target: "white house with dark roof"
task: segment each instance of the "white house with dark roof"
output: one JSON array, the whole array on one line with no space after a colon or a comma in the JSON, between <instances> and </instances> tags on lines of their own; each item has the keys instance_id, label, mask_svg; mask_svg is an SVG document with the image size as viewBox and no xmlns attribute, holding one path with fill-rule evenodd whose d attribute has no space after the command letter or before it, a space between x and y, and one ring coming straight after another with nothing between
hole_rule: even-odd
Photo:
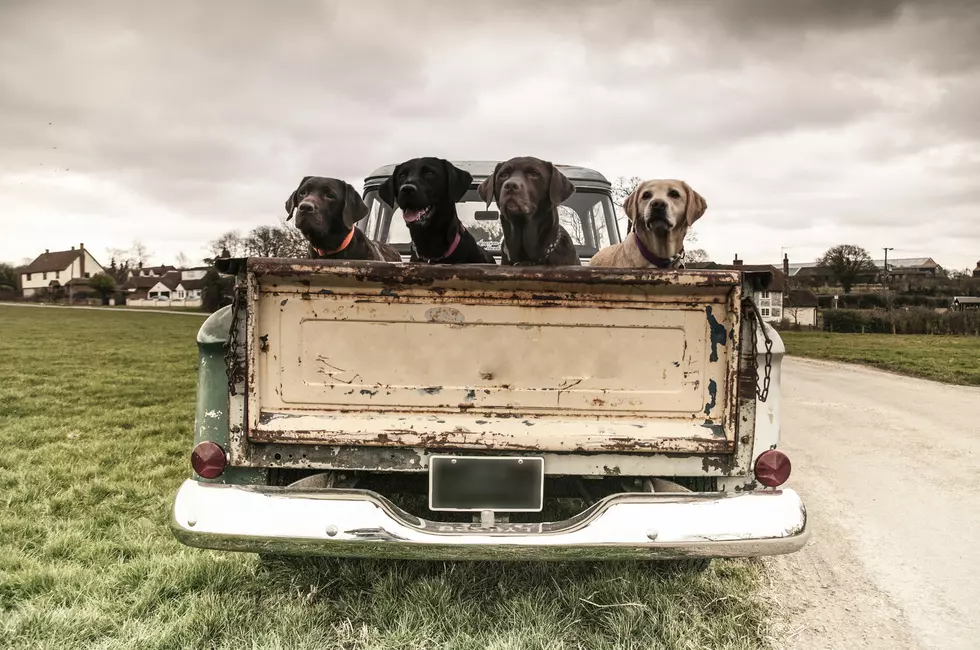
<instances>
[{"instance_id":1,"label":"white house with dark roof","mask_svg":"<svg viewBox=\"0 0 980 650\"><path fill-rule=\"evenodd\" d=\"M46 251L20 270L21 287L24 297L31 296L41 290L56 289L67 285L73 279L77 285L80 280L89 278L100 273L105 273L105 269L81 243L78 249L74 247L66 251Z\"/></svg>"},{"instance_id":2,"label":"white house with dark roof","mask_svg":"<svg viewBox=\"0 0 980 650\"><path fill-rule=\"evenodd\" d=\"M178 269L168 266L142 267L131 274L128 280L120 288L127 293L127 304L134 306L157 306L161 300L169 304L174 303L184 306L199 306L202 297L203 279L210 267L198 267L187 269Z\"/></svg>"}]
</instances>

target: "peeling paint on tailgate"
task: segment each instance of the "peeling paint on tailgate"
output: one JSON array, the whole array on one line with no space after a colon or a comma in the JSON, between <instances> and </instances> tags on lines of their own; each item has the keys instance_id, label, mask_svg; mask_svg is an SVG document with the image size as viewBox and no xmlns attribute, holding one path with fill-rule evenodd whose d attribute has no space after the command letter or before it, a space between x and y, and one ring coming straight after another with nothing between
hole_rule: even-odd
<instances>
[{"instance_id":1,"label":"peeling paint on tailgate","mask_svg":"<svg viewBox=\"0 0 980 650\"><path fill-rule=\"evenodd\" d=\"M248 350L248 438L253 442L587 452L723 453L733 451L738 427L732 390L738 361L737 341L728 333L738 331L739 274L727 271L659 271L582 268L520 269L504 267L347 264L251 259L247 266L256 290L251 296Z\"/></svg>"}]
</instances>

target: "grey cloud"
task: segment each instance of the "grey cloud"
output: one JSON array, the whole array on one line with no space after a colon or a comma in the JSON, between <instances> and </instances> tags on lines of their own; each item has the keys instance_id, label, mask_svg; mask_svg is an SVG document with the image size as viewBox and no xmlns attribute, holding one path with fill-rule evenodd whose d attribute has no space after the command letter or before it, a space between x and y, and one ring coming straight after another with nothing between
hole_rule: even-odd
<instances>
[{"instance_id":1,"label":"grey cloud","mask_svg":"<svg viewBox=\"0 0 980 650\"><path fill-rule=\"evenodd\" d=\"M968 3L727 0L719 3L497 0L494 4L436 0L265 3L176 2L166 5L98 0L84 3L5 2L0 9L0 60L16 64L0 66L0 174L62 169L121 184L147 201L208 224L257 223L279 215L286 192L307 172L338 176L355 182L376 166L423 153L455 158L498 158L527 153L574 164L597 159L618 148L648 151L650 170L684 169L709 183L719 214L739 214L764 228L804 229L826 208L839 220L881 225L848 200L825 197L854 191L852 178L881 162L910 158L955 142L975 153L980 137L973 114L979 102L977 16ZM961 173L958 161L948 170L931 160L918 182L945 206L976 205L973 193L937 186L931 177ZM750 212L761 184L781 210ZM799 133L820 134L839 148L795 144ZM74 197L86 210L97 209L90 197Z\"/></svg>"}]
</instances>

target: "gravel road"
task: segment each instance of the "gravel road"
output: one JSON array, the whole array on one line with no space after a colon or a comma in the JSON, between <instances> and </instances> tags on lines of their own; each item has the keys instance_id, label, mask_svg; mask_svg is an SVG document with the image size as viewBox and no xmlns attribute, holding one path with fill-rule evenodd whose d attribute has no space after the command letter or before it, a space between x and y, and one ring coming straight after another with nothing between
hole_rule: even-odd
<instances>
[{"instance_id":1,"label":"gravel road","mask_svg":"<svg viewBox=\"0 0 980 650\"><path fill-rule=\"evenodd\" d=\"M789 485L800 492L807 505L814 534L808 546L796 554L769 559L772 597L790 614L782 627L784 647L798 650L879 648L890 650L932 648L951 650L980 648L980 390L903 377L862 367L786 357L782 368L782 447L794 463Z\"/></svg>"}]
</instances>

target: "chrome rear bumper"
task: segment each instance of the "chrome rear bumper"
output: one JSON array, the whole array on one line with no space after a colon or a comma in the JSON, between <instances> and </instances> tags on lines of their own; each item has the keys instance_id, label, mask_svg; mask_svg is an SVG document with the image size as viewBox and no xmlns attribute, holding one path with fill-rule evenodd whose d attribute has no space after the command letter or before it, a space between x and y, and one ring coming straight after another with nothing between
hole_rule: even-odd
<instances>
[{"instance_id":1,"label":"chrome rear bumper","mask_svg":"<svg viewBox=\"0 0 980 650\"><path fill-rule=\"evenodd\" d=\"M283 488L207 484L187 479L177 493L170 525L177 539L188 546L260 553L422 559L669 559L689 557L748 557L791 553L803 547L809 536L805 506L793 490L749 492L740 494L708 493L625 493L610 496L568 521L539 524L502 524L487 530L476 524L446 524L423 520L406 513L377 493L364 490L337 489L301 491Z\"/></svg>"}]
</instances>

